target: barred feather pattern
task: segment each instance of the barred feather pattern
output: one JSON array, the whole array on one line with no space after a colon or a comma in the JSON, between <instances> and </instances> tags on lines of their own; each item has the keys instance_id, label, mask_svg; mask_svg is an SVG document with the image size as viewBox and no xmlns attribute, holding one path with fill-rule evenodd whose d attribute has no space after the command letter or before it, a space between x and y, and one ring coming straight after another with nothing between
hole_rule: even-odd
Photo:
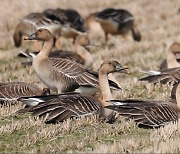
<instances>
[{"instance_id":1,"label":"barred feather pattern","mask_svg":"<svg viewBox=\"0 0 180 154\"><path fill-rule=\"evenodd\" d=\"M5 101L11 100L15 100L19 98L19 97L28 96L40 95L43 94L43 91L39 89L40 88L34 86L31 84L26 83L22 82L14 82L10 83L0 83L0 100Z\"/></svg>"},{"instance_id":2,"label":"barred feather pattern","mask_svg":"<svg viewBox=\"0 0 180 154\"><path fill-rule=\"evenodd\" d=\"M119 115L126 117L130 119L134 119L137 124L137 125L145 127L158 127L163 126L168 123L173 121L177 121L180 116L180 108L175 104L168 101L150 101L134 100L128 99L130 100L113 100L109 101L114 105L106 106L106 108L111 109L117 111Z\"/></svg>"},{"instance_id":3,"label":"barred feather pattern","mask_svg":"<svg viewBox=\"0 0 180 154\"><path fill-rule=\"evenodd\" d=\"M52 71L53 77L51 77L57 80L58 80L62 79L66 84L64 88L63 87L63 91L69 91L69 88L73 88L72 87L76 88L80 86L87 86L99 88L98 75L99 74L90 71L86 69L81 65L72 61L65 59L53 58L49 58L48 62L52 65L53 69ZM110 80L109 79L110 87L111 89L115 89L116 90L121 88L117 85L117 84ZM59 77L60 76L62 77Z\"/></svg>"},{"instance_id":4,"label":"barred feather pattern","mask_svg":"<svg viewBox=\"0 0 180 154\"><path fill-rule=\"evenodd\" d=\"M51 95L44 98L43 97L43 96L38 98L44 100L44 102L38 104L38 105L24 109L25 112L32 112L32 115L35 116L45 117L45 122L48 123L56 123L61 122L68 119L76 117L76 118L84 116L98 114L100 110L100 107L98 102L91 98L86 96L81 95L78 93L66 93L64 94L60 94L55 96L50 99L47 98L51 97ZM23 110L20 111L23 112Z\"/></svg>"},{"instance_id":5,"label":"barred feather pattern","mask_svg":"<svg viewBox=\"0 0 180 154\"><path fill-rule=\"evenodd\" d=\"M151 83L156 83L160 82L161 84L174 83L172 84L177 83L178 83L180 78L180 67L176 67L178 68L173 68L161 70L159 72L161 73L156 75L152 75L145 77L141 78L140 81L147 81Z\"/></svg>"}]
</instances>

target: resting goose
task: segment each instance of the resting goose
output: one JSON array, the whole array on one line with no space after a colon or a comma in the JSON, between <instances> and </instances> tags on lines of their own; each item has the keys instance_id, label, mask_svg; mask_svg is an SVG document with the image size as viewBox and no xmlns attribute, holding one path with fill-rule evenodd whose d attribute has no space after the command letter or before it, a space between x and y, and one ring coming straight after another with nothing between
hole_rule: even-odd
<instances>
[{"instance_id":1,"label":"resting goose","mask_svg":"<svg viewBox=\"0 0 180 154\"><path fill-rule=\"evenodd\" d=\"M105 33L105 39L107 44L108 38L108 34L116 35L120 35L125 36L131 29L133 38L136 41L140 41L141 39L141 35L140 33L135 26L134 22L134 18L132 14L126 10L120 9L108 8L96 13L96 19L100 24Z\"/></svg>"},{"instance_id":2,"label":"resting goose","mask_svg":"<svg viewBox=\"0 0 180 154\"><path fill-rule=\"evenodd\" d=\"M75 62L67 59L57 58L50 58L48 57L53 47L53 37L49 30L45 29L39 29L37 32L25 38L27 40L39 40L44 41L44 43L43 47L36 57L33 60L33 67L37 75L44 84L51 89L58 92L59 93L70 91L72 91L78 88L80 88L79 90L84 93L89 93L93 94L97 92L99 88L98 79L98 74L95 72L90 71L89 69L85 69L82 65ZM110 80L109 79L110 86L112 90L119 90L120 88L117 84Z\"/></svg>"},{"instance_id":3,"label":"resting goose","mask_svg":"<svg viewBox=\"0 0 180 154\"><path fill-rule=\"evenodd\" d=\"M74 61L83 65L84 65L85 68L90 68L92 66L93 62L93 57L90 52L89 52L87 47L90 45L91 45L90 42L89 37L86 35L79 35L76 39L75 44L75 48L74 52L70 51L60 50L50 52L49 57L59 58L68 59ZM37 52L32 52L24 51L26 52L22 52L17 56L22 57L26 57L31 61L25 62L24 62L21 64L27 65L31 65L33 57L34 57L39 53Z\"/></svg>"},{"instance_id":4,"label":"resting goose","mask_svg":"<svg viewBox=\"0 0 180 154\"><path fill-rule=\"evenodd\" d=\"M22 21L17 25L13 36L14 42L16 47L19 47L21 45L22 37L26 35L29 35L33 33L38 29L43 28L45 28L51 31L51 32L54 36L59 35L60 31L61 31L62 23L56 20L54 20L54 21L48 18L44 15L40 13L32 13L24 17ZM35 50L39 51L39 48L37 44L35 44Z\"/></svg>"},{"instance_id":5,"label":"resting goose","mask_svg":"<svg viewBox=\"0 0 180 154\"><path fill-rule=\"evenodd\" d=\"M159 83L165 84L169 82L176 82L177 79L180 78L180 64L176 58L176 54L180 53L180 44L175 42L170 47L167 54L167 60L162 63L160 67L160 70L156 71L154 71L144 72L148 74L148 76L141 78L140 81L148 81L152 83L156 83L161 82Z\"/></svg>"},{"instance_id":6,"label":"resting goose","mask_svg":"<svg viewBox=\"0 0 180 154\"><path fill-rule=\"evenodd\" d=\"M114 104L112 105L106 106L105 108L118 112L119 115L126 117L130 119L134 119L138 126L143 127L150 128L154 128L158 127L163 126L171 122L178 121L179 118L180 120L180 84L178 83L176 84L175 84L172 90L172 95L171 93L172 98L171 100L163 101L147 101L135 99L119 100L112 100L107 102Z\"/></svg>"},{"instance_id":7,"label":"resting goose","mask_svg":"<svg viewBox=\"0 0 180 154\"><path fill-rule=\"evenodd\" d=\"M163 70L155 71L147 72L148 76L144 77L138 80L143 81L148 81L148 82L156 84L157 83L165 84L170 83L176 83L180 78L180 67L176 67L176 68L165 69Z\"/></svg>"},{"instance_id":8,"label":"resting goose","mask_svg":"<svg viewBox=\"0 0 180 154\"><path fill-rule=\"evenodd\" d=\"M178 59L176 58L176 54L180 53L180 44L176 42L175 42L169 47L167 55L167 59L162 62L160 66L160 70L170 68L180 67L180 59Z\"/></svg>"},{"instance_id":9,"label":"resting goose","mask_svg":"<svg viewBox=\"0 0 180 154\"><path fill-rule=\"evenodd\" d=\"M46 95L50 94L50 90L46 88L45 88L42 90L35 86L34 86L31 84L23 82L11 82L9 83L0 83L0 102L8 101L12 101L16 100L21 97L26 97L24 96L28 97L37 95Z\"/></svg>"},{"instance_id":10,"label":"resting goose","mask_svg":"<svg viewBox=\"0 0 180 154\"><path fill-rule=\"evenodd\" d=\"M106 119L110 120L113 116L113 111L108 109L103 108L111 103L107 102L107 100L113 99L113 97L111 93L108 81L108 74L111 73L116 72L120 72L125 73L125 70L118 62L114 61L106 61L101 65L98 72L99 72L99 77L100 95L99 99L97 99L77 93L67 93L56 95L45 96L39 97L23 97L18 100L21 101L30 106L29 108L23 109L19 112L32 112L34 116L41 116L46 117L45 120L46 123L56 123L69 119L69 118L85 116L94 114L100 116L100 118Z\"/></svg>"}]
</instances>

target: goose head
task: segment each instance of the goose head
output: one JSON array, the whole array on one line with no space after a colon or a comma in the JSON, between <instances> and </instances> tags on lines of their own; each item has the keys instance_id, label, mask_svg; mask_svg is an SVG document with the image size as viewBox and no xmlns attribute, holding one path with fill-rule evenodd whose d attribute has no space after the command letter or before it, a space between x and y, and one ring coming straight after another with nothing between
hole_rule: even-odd
<instances>
[{"instance_id":1,"label":"goose head","mask_svg":"<svg viewBox=\"0 0 180 154\"><path fill-rule=\"evenodd\" d=\"M53 37L50 31L46 29L38 29L36 32L24 38L24 40L36 40L43 41L47 41L51 39L53 39Z\"/></svg>"},{"instance_id":2,"label":"goose head","mask_svg":"<svg viewBox=\"0 0 180 154\"><path fill-rule=\"evenodd\" d=\"M180 53L180 43L174 42L170 47L169 49L171 53L172 52L173 54L177 54Z\"/></svg>"},{"instance_id":3,"label":"goose head","mask_svg":"<svg viewBox=\"0 0 180 154\"><path fill-rule=\"evenodd\" d=\"M104 61L101 65L99 69L99 72L103 74L107 74L111 73L116 72L126 73L126 70L127 68L122 67L120 63L116 61Z\"/></svg>"}]
</instances>

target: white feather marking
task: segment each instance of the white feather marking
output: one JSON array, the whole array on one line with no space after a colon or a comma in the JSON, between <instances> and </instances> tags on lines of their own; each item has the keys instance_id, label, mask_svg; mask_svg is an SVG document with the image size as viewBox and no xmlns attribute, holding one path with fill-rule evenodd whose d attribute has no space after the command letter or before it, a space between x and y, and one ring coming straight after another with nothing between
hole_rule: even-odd
<instances>
[{"instance_id":1,"label":"white feather marking","mask_svg":"<svg viewBox=\"0 0 180 154\"><path fill-rule=\"evenodd\" d=\"M28 99L24 98L21 98L20 101L21 101L25 104L29 106L35 106L39 104L40 102L44 102L46 101L36 98L26 98Z\"/></svg>"}]
</instances>

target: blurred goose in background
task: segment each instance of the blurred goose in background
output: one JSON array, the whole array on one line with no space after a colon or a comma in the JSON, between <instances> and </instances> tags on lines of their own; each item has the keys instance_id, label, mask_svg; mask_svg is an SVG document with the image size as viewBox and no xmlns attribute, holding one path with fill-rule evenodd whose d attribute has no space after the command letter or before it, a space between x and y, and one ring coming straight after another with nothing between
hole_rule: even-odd
<instances>
[{"instance_id":1,"label":"blurred goose in background","mask_svg":"<svg viewBox=\"0 0 180 154\"><path fill-rule=\"evenodd\" d=\"M49 30L45 29L39 29L37 32L25 38L27 40L39 40L44 42L43 48L41 50L38 54L33 60L33 67L37 75L44 84L51 89L60 93L64 92L73 91L77 89L82 93L87 93L92 95L99 91L98 74L95 72L90 71L89 69L85 69L82 65L75 62L67 59L57 58L50 58L48 57L53 47L53 37ZM110 86L112 90L119 90L120 88L116 83L110 80L109 79Z\"/></svg>"},{"instance_id":2,"label":"blurred goose in background","mask_svg":"<svg viewBox=\"0 0 180 154\"><path fill-rule=\"evenodd\" d=\"M79 35L76 39L75 44L75 48L74 52L72 51L59 50L50 52L49 57L59 58L68 59L74 61L83 65L84 65L85 68L90 68L92 66L93 62L93 57L89 51L89 49L87 47L92 45L89 39L88 35ZM34 57L39 53L37 52L32 52L24 51L26 52L22 52L17 56L22 57L27 57L30 61L21 63L24 65L32 65L32 61Z\"/></svg>"},{"instance_id":3,"label":"blurred goose in background","mask_svg":"<svg viewBox=\"0 0 180 154\"><path fill-rule=\"evenodd\" d=\"M116 35L120 35L125 36L131 29L133 38L136 41L140 41L141 39L141 35L140 33L135 26L134 22L134 18L132 14L126 10L120 9L119 9L108 8L96 13L96 19L100 24L105 33L105 37L106 43L107 45L108 39L108 34Z\"/></svg>"},{"instance_id":4,"label":"blurred goose in background","mask_svg":"<svg viewBox=\"0 0 180 154\"><path fill-rule=\"evenodd\" d=\"M180 67L180 59L178 59L176 58L176 54L180 53L180 44L176 42L174 42L169 48L167 54L167 59L162 62L160 66L160 70L170 68Z\"/></svg>"},{"instance_id":5,"label":"blurred goose in background","mask_svg":"<svg viewBox=\"0 0 180 154\"><path fill-rule=\"evenodd\" d=\"M148 76L141 78L140 81L147 81L152 83L156 83L160 82L161 84L172 83L177 82L177 78L178 80L180 77L180 64L176 58L176 54L180 53L180 44L175 42L175 43L172 44L168 50L167 56L167 60L164 60L161 65L159 70L156 71L152 70L148 72L143 72L149 75Z\"/></svg>"},{"instance_id":6,"label":"blurred goose in background","mask_svg":"<svg viewBox=\"0 0 180 154\"><path fill-rule=\"evenodd\" d=\"M75 118L90 115L99 115L100 117L101 118L109 120L114 116L112 110L106 109L104 107L111 104L110 103L106 101L109 100L113 98L112 94L110 90L108 79L108 75L109 73L118 72L125 73L125 68L124 68L116 61L105 61L100 67L98 73L99 71L99 77L100 95L98 99L97 99L77 93L67 93L56 95L45 96L39 97L23 97L18 100L30 106L32 106L31 107L20 110L19 112L32 112L34 116L41 116L45 117L45 122L48 123L56 123L61 122L70 118L77 117Z\"/></svg>"},{"instance_id":7,"label":"blurred goose in background","mask_svg":"<svg viewBox=\"0 0 180 154\"><path fill-rule=\"evenodd\" d=\"M43 14L47 17L53 20L55 20L60 21L63 25L61 29L61 33L60 35L66 38L71 38L73 39L73 43L75 43L76 37L79 35L86 35L86 30L84 20L81 16L76 10L70 9L64 9L59 8L55 9L47 9L43 11ZM56 38L59 39L61 38ZM60 43L60 40L59 41Z\"/></svg>"},{"instance_id":8,"label":"blurred goose in background","mask_svg":"<svg viewBox=\"0 0 180 154\"><path fill-rule=\"evenodd\" d=\"M13 37L15 46L18 47L20 47L22 41L22 37L26 35L26 36L31 34L35 32L36 31L41 28L45 28L49 30L54 36L59 35L61 30L62 24L62 23L56 20L52 20L48 18L44 15L40 13L30 13L29 15L25 16L22 20L16 27ZM38 51L39 51L39 45L36 43L34 46L35 50Z\"/></svg>"},{"instance_id":9,"label":"blurred goose in background","mask_svg":"<svg viewBox=\"0 0 180 154\"><path fill-rule=\"evenodd\" d=\"M14 101L21 97L26 97L42 95L48 95L50 94L50 90L47 88L45 88L42 90L35 86L29 83L21 82L12 82L8 83L0 83L0 101L1 103L5 101Z\"/></svg>"},{"instance_id":10,"label":"blurred goose in background","mask_svg":"<svg viewBox=\"0 0 180 154\"><path fill-rule=\"evenodd\" d=\"M155 128L169 124L167 123L178 121L179 118L180 120L180 84L178 83L173 86L172 93L171 94L172 98L171 100L163 101L148 101L132 99L122 100L112 100L107 102L114 104L104 107L110 109L117 112L120 115L129 119L134 119L134 120L137 124L140 127L151 128Z\"/></svg>"}]
</instances>

